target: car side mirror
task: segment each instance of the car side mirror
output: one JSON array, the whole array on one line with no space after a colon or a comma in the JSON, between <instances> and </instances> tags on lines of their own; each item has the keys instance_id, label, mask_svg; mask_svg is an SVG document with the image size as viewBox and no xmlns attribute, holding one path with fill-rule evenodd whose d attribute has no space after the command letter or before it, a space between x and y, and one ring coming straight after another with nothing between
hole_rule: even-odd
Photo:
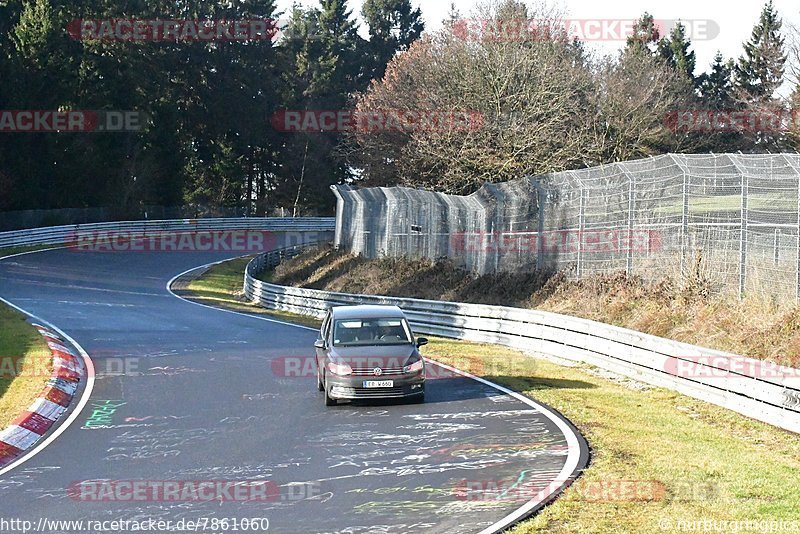
<instances>
[{"instance_id":1,"label":"car side mirror","mask_svg":"<svg viewBox=\"0 0 800 534\"><path fill-rule=\"evenodd\" d=\"M315 348L321 349L325 349L326 347L325 341L321 339L317 339L314 344Z\"/></svg>"},{"instance_id":2,"label":"car side mirror","mask_svg":"<svg viewBox=\"0 0 800 534\"><path fill-rule=\"evenodd\" d=\"M430 341L426 338L422 337L418 338L416 343L417 347L421 347L428 344L429 342Z\"/></svg>"}]
</instances>

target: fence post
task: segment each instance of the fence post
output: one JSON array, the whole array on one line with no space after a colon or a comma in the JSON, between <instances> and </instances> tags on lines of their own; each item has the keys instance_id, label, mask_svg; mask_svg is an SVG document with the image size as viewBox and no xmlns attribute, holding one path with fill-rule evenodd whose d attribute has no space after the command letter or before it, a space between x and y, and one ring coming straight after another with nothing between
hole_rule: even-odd
<instances>
[{"instance_id":1,"label":"fence post","mask_svg":"<svg viewBox=\"0 0 800 534\"><path fill-rule=\"evenodd\" d=\"M746 172L742 172L741 187L741 213L740 236L740 252L739 287L739 297L741 300L744 296L746 284L747 260L747 252L748 214L748 180Z\"/></svg>"},{"instance_id":2,"label":"fence post","mask_svg":"<svg viewBox=\"0 0 800 534\"><path fill-rule=\"evenodd\" d=\"M585 207L587 190L581 186L580 190L579 213L578 249L577 266L576 274L579 279L582 276L583 272L584 235L585 229Z\"/></svg>"},{"instance_id":3,"label":"fence post","mask_svg":"<svg viewBox=\"0 0 800 534\"><path fill-rule=\"evenodd\" d=\"M343 236L343 228L345 216L345 204L343 196L341 192L343 190L350 190L349 186L335 185L331 185L330 187L336 198L336 215L334 247L338 249L343 245L344 234Z\"/></svg>"},{"instance_id":4,"label":"fence post","mask_svg":"<svg viewBox=\"0 0 800 534\"><path fill-rule=\"evenodd\" d=\"M382 219L383 227L383 236L381 236L382 242L381 250L378 251L379 257L388 256L392 256L390 250L391 238L396 233L393 228L393 222L396 221L397 214L396 199L390 189L381 186L380 190L383 194L384 198L384 211Z\"/></svg>"},{"instance_id":5,"label":"fence post","mask_svg":"<svg viewBox=\"0 0 800 534\"><path fill-rule=\"evenodd\" d=\"M545 216L545 205L547 193L543 186L539 182L532 180L532 185L537 191L538 216L537 235L537 269L541 271L544 267L544 246Z\"/></svg>"},{"instance_id":6,"label":"fence post","mask_svg":"<svg viewBox=\"0 0 800 534\"><path fill-rule=\"evenodd\" d=\"M500 272L500 257L504 249L503 240L503 217L505 213L505 193L498 188L495 184L485 184L487 191L491 194L494 201L494 217L493 222L492 237L495 244L494 259L494 264L493 269L495 273Z\"/></svg>"},{"instance_id":7,"label":"fence post","mask_svg":"<svg viewBox=\"0 0 800 534\"><path fill-rule=\"evenodd\" d=\"M632 274L633 266L633 235L635 211L635 186L633 177L628 174L629 184L628 213L627 238L627 247L626 272L629 277Z\"/></svg>"},{"instance_id":8,"label":"fence post","mask_svg":"<svg viewBox=\"0 0 800 534\"><path fill-rule=\"evenodd\" d=\"M797 232L798 242L796 252L796 303L800 303L800 169L795 164L790 155L784 153L783 157L791 168L795 171L795 177L797 181L797 208L796 212L797 216Z\"/></svg>"},{"instance_id":9,"label":"fence post","mask_svg":"<svg viewBox=\"0 0 800 534\"><path fill-rule=\"evenodd\" d=\"M682 198L683 202L681 236L681 272L686 268L686 258L688 242L688 231L689 209L689 191L688 176L685 170L683 170L683 185Z\"/></svg>"}]
</instances>

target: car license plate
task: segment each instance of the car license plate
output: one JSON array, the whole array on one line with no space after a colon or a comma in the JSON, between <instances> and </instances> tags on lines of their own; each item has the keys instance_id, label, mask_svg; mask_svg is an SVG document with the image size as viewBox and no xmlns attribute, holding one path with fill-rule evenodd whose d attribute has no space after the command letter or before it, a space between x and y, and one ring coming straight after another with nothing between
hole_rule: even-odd
<instances>
[{"instance_id":1,"label":"car license plate","mask_svg":"<svg viewBox=\"0 0 800 534\"><path fill-rule=\"evenodd\" d=\"M389 388L393 387L393 381L389 380L387 381L364 381L364 388Z\"/></svg>"}]
</instances>

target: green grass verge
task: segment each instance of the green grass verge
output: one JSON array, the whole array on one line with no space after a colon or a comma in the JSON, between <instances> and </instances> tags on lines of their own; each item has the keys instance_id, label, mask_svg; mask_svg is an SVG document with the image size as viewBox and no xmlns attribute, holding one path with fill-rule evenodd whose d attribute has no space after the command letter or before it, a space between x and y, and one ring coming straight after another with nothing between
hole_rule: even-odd
<instances>
[{"instance_id":1,"label":"green grass verge","mask_svg":"<svg viewBox=\"0 0 800 534\"><path fill-rule=\"evenodd\" d=\"M240 258L225 262L211 268L201 276L189 282L185 290L177 291L179 295L199 303L216 306L235 311L267 316L277 319L309 326L318 327L320 323L314 319L278 311L267 310L247 302L242 292L243 280L243 273L250 258Z\"/></svg>"},{"instance_id":2,"label":"green grass verge","mask_svg":"<svg viewBox=\"0 0 800 534\"><path fill-rule=\"evenodd\" d=\"M659 532L665 524L677 530L677 521L797 519L800 508L800 478L795 475L800 464L800 437L709 404L664 389L646 388L626 380L602 378L608 375L590 367L564 367L505 348L436 340L425 355L469 369L484 370L481 375L555 408L575 423L592 447L592 462L579 482L552 505L514 530L516 534L549 531L572 532ZM615 490L615 483L628 484L625 490ZM597 497L606 488L610 498Z\"/></svg>"},{"instance_id":3,"label":"green grass verge","mask_svg":"<svg viewBox=\"0 0 800 534\"><path fill-rule=\"evenodd\" d=\"M25 316L7 306L0 304L0 429L4 428L27 408L42 391L52 370L52 356L46 343L37 330L26 321Z\"/></svg>"},{"instance_id":4,"label":"green grass verge","mask_svg":"<svg viewBox=\"0 0 800 534\"><path fill-rule=\"evenodd\" d=\"M668 390L646 387L587 366L565 367L508 348L433 338L424 351L426 356L478 374L546 404L562 412L579 428L592 447L592 462L578 482L535 517L516 526L514 534L538 532L669 532L693 529L681 526L680 521L795 520L800 514L800 437ZM206 302L236 302L245 263L237 260L211 269L192 284ZM309 323L308 319L284 313L281 318Z\"/></svg>"}]
</instances>

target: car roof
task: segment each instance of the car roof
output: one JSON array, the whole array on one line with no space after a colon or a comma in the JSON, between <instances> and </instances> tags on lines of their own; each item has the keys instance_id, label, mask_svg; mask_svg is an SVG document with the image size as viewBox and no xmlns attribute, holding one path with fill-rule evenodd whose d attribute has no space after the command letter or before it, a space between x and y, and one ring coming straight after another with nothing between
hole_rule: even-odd
<instances>
[{"instance_id":1,"label":"car roof","mask_svg":"<svg viewBox=\"0 0 800 534\"><path fill-rule=\"evenodd\" d=\"M364 305L357 306L339 306L331 308L335 319L353 319L390 318L400 318L404 317L402 310L396 306Z\"/></svg>"}]
</instances>

